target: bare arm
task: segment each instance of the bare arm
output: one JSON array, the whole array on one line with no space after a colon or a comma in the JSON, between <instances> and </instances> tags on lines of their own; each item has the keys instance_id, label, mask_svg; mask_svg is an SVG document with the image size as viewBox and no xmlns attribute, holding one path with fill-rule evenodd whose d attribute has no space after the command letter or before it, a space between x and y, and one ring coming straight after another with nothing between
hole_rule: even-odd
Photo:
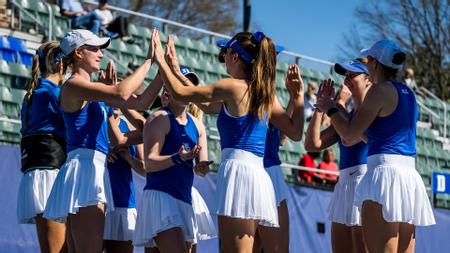
<instances>
[{"instance_id":1,"label":"bare arm","mask_svg":"<svg viewBox=\"0 0 450 253\"><path fill-rule=\"evenodd\" d=\"M153 104L158 96L159 93L162 87L163 82L159 74L155 76L155 77L147 87L142 94L138 95L133 95L128 99L125 101L120 101L113 103L122 108L129 108L139 110L148 110Z\"/></svg>"},{"instance_id":2,"label":"bare arm","mask_svg":"<svg viewBox=\"0 0 450 253\"><path fill-rule=\"evenodd\" d=\"M145 124L144 129L144 157L145 167L147 171L151 172L155 172L164 170L176 164L172 160L172 155L161 155L160 153L162 148L164 144L165 138L167 134L170 130L170 122L166 112L160 111L155 112L151 120ZM197 146L189 152L184 151L183 147L180 148L179 152L178 152L184 161L186 160L193 159L201 149Z\"/></svg>"},{"instance_id":3,"label":"bare arm","mask_svg":"<svg viewBox=\"0 0 450 253\"><path fill-rule=\"evenodd\" d=\"M304 89L303 81L300 74L300 70L297 65L290 65L288 71L285 83L287 89L290 95L290 99L289 103L291 104L289 110L292 110L291 114L287 112L282 108L276 96L272 107L272 111L270 121L273 124L284 134L291 139L295 141L300 141L302 136L304 124L304 99L303 95Z\"/></svg>"},{"instance_id":4,"label":"bare arm","mask_svg":"<svg viewBox=\"0 0 450 253\"><path fill-rule=\"evenodd\" d=\"M62 91L63 95L68 94L64 98L72 100L84 101L88 100L97 101L103 101L112 105L116 105L129 99L135 91L139 88L151 66L151 60L146 60L136 71L117 85L106 84L99 82L91 82L77 76L68 81L69 85L66 85Z\"/></svg>"},{"instance_id":5,"label":"bare arm","mask_svg":"<svg viewBox=\"0 0 450 253\"><path fill-rule=\"evenodd\" d=\"M383 100L379 99L386 96L385 92L382 87L378 84L372 86L369 90L362 104L353 116L351 120L344 117L339 113L335 113L330 117L333 125L338 134L345 139L350 140L358 139L362 136L364 132L370 125L375 119L380 112L382 108L383 104ZM337 107L329 97L325 96L319 96L317 104L321 111L327 111L333 107Z\"/></svg>"},{"instance_id":6,"label":"bare arm","mask_svg":"<svg viewBox=\"0 0 450 253\"><path fill-rule=\"evenodd\" d=\"M316 152L320 151L329 147L338 141L338 136L336 132L332 126L329 127L322 131L320 129L323 113L316 111L313 115L310 122L306 133L304 146L306 150L310 152Z\"/></svg>"},{"instance_id":7,"label":"bare arm","mask_svg":"<svg viewBox=\"0 0 450 253\"><path fill-rule=\"evenodd\" d=\"M136 130L141 132L143 131L143 127L145 123L146 120L144 116L143 116L138 112L134 110L130 110L124 109L122 112L126 118L130 123Z\"/></svg>"}]
</instances>

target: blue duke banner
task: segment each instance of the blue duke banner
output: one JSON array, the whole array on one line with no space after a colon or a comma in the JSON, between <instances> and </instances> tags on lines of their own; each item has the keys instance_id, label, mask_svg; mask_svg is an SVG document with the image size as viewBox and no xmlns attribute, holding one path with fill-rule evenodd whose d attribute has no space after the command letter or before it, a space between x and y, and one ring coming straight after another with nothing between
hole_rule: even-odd
<instances>
[{"instance_id":1,"label":"blue duke banner","mask_svg":"<svg viewBox=\"0 0 450 253\"><path fill-rule=\"evenodd\" d=\"M437 172L433 172L432 175L432 189L433 193L443 193L450 194L450 174Z\"/></svg>"}]
</instances>

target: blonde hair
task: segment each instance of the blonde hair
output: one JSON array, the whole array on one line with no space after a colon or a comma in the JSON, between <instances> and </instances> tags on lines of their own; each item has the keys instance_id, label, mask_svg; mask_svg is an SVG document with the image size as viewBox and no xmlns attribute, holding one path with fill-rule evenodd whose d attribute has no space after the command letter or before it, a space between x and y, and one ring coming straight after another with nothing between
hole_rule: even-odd
<instances>
[{"instance_id":1,"label":"blonde hair","mask_svg":"<svg viewBox=\"0 0 450 253\"><path fill-rule=\"evenodd\" d=\"M60 43L57 41L50 41L45 43L44 43L38 48L37 52L34 56L32 66L31 76L31 80L28 87L27 94L27 99L29 100L33 92L38 86L38 78L42 76L44 77L57 72L57 58L61 51L59 47ZM63 76L67 69L64 64L62 69L60 69L59 74Z\"/></svg>"},{"instance_id":2,"label":"blonde hair","mask_svg":"<svg viewBox=\"0 0 450 253\"><path fill-rule=\"evenodd\" d=\"M201 122L203 117L203 113L195 104L191 103L190 103L187 109L188 113L192 115L194 117L200 120Z\"/></svg>"},{"instance_id":3,"label":"blonde hair","mask_svg":"<svg viewBox=\"0 0 450 253\"><path fill-rule=\"evenodd\" d=\"M246 71L249 78L248 84L249 106L249 112L256 116L261 120L264 118L265 111L269 116L275 99L276 79L276 54L275 45L269 37L263 37L259 43L253 39L252 33L242 32L235 35L237 42L255 59L253 63L246 63L247 67Z\"/></svg>"}]
</instances>

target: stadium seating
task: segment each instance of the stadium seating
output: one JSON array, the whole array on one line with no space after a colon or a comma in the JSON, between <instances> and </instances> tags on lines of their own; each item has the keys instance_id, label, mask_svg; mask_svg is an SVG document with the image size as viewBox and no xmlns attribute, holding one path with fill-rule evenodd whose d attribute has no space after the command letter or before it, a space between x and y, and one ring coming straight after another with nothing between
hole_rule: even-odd
<instances>
[{"instance_id":1,"label":"stadium seating","mask_svg":"<svg viewBox=\"0 0 450 253\"><path fill-rule=\"evenodd\" d=\"M16 144L20 143L20 123L16 123L20 116L20 107L27 83L30 77L30 67L32 56L28 54L24 43L14 38L1 37L0 44L0 100L0 117L14 120L0 120L0 142L6 142ZM431 122L431 128L417 128L417 153L416 166L428 190L430 192L432 171L443 171L450 172L450 155L448 150L444 150L442 139L444 124L443 120L445 111L442 103L430 98L425 99L419 96L418 100L437 114L439 118L433 117L427 110L421 110L421 121ZM175 36L174 40L180 63L194 70L203 82L209 83L224 77L228 76L224 65L218 62L219 49L213 44L181 36ZM122 63L126 65L130 62L140 64L146 57L151 31L148 27L143 27L133 23L129 26L129 32L135 39L135 45L124 44L121 40L113 40L107 51ZM23 8L32 14L41 22L48 22L53 17L53 33L56 38L61 39L69 27L69 20L61 15L58 5L50 5L53 14L51 18L47 6L40 1L28 0L16 0ZM217 116L205 115L204 120L208 134L209 158L215 161L216 167L220 162L220 146L216 123ZM297 164L300 157L305 151L302 142L293 142L289 140L280 148L280 156L284 163ZM288 67L288 62L278 62L276 70L277 96L283 106L287 105L289 95L284 86L284 76ZM302 68L301 73L305 83L312 81L319 82L327 77L333 79L337 85L343 82L342 77L313 69L307 68ZM23 29L36 28L36 22L26 15L21 14L21 20ZM450 198L446 195L436 195L437 202L441 207L450 208ZM282 168L288 182L293 182L297 179L291 175L290 168ZM124 76L128 71L123 65L116 64L119 73ZM150 81L155 76L157 69L153 66L146 80ZM161 33L161 39L163 43L167 41L167 34ZM447 117L450 122L450 104L447 104ZM107 61L102 61L102 67L106 67ZM339 150L334 146L337 158ZM446 131L450 132L450 128Z\"/></svg>"}]
</instances>

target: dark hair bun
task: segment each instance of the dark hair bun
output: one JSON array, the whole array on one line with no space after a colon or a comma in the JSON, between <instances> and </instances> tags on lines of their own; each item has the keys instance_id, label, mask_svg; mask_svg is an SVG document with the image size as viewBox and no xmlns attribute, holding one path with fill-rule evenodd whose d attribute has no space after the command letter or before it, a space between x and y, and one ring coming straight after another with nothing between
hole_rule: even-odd
<instances>
[{"instance_id":1,"label":"dark hair bun","mask_svg":"<svg viewBox=\"0 0 450 253\"><path fill-rule=\"evenodd\" d=\"M402 52L397 52L399 53L395 53L393 57L392 62L393 63L397 65L403 64L406 60L406 54Z\"/></svg>"}]
</instances>

